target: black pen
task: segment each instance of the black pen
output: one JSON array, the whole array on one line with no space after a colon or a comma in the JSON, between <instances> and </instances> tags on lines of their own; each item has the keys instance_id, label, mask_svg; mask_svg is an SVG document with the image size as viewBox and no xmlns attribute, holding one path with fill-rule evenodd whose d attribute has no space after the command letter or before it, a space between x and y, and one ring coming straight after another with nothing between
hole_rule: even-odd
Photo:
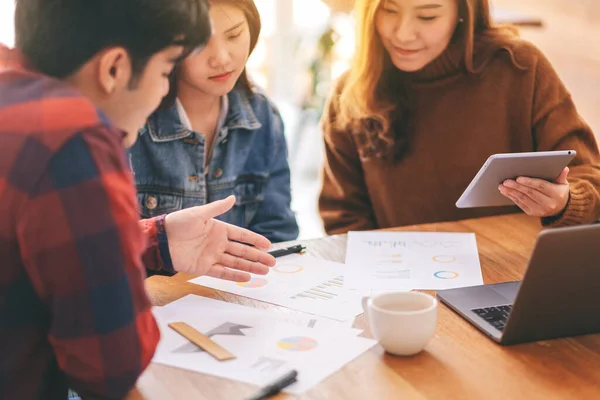
<instances>
[{"instance_id":1,"label":"black pen","mask_svg":"<svg viewBox=\"0 0 600 400\"><path fill-rule=\"evenodd\" d=\"M277 380L270 385L263 388L257 393L253 396L247 400L263 400L268 398L277 394L285 388L290 385L296 382L298 373L296 370L293 370L288 373Z\"/></svg>"},{"instance_id":2,"label":"black pen","mask_svg":"<svg viewBox=\"0 0 600 400\"><path fill-rule=\"evenodd\" d=\"M281 257L283 256L301 252L306 249L305 248L304 246L300 245L296 245L291 247L275 250L268 253L274 257Z\"/></svg>"}]
</instances>

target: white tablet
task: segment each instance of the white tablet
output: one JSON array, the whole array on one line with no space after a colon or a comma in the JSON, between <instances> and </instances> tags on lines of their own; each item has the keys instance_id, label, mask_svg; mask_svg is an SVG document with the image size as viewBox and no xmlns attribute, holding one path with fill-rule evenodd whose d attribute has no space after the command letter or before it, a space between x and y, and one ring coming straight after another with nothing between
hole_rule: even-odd
<instances>
[{"instance_id":1,"label":"white tablet","mask_svg":"<svg viewBox=\"0 0 600 400\"><path fill-rule=\"evenodd\" d=\"M563 151L534 152L526 153L495 154L489 157L456 203L457 208L464 208L498 206L514 205L514 203L499 192L498 186L507 179L514 179L518 177L531 177L551 181L555 180L576 155L576 151L571 150Z\"/></svg>"}]
</instances>

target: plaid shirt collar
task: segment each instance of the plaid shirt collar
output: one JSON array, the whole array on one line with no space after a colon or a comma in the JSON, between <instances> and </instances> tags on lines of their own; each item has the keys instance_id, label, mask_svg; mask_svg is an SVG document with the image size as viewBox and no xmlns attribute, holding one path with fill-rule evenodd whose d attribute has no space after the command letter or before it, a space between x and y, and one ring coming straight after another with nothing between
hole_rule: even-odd
<instances>
[{"instance_id":1,"label":"plaid shirt collar","mask_svg":"<svg viewBox=\"0 0 600 400\"><path fill-rule=\"evenodd\" d=\"M26 60L24 56L16 49L8 47L0 42L0 72L7 69L19 69L21 70L30 69Z\"/></svg>"}]
</instances>

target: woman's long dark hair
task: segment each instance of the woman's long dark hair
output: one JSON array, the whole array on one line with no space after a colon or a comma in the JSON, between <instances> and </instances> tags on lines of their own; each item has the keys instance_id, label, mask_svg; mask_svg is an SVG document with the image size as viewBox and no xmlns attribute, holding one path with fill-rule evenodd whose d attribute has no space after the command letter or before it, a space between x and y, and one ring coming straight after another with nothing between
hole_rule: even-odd
<instances>
[{"instance_id":1,"label":"woman's long dark hair","mask_svg":"<svg viewBox=\"0 0 600 400\"><path fill-rule=\"evenodd\" d=\"M209 0L211 7L218 5L229 5L240 9L244 14L249 27L250 37L250 48L249 54L252 54L257 44L261 29L261 22L260 15L254 0ZM178 82L181 72L181 62L174 69L170 79L170 90L166 97L162 101L160 108L168 108L173 106L178 95ZM236 87L241 88L250 95L252 94L252 84L248 77L246 68L245 67L236 84Z\"/></svg>"}]
</instances>

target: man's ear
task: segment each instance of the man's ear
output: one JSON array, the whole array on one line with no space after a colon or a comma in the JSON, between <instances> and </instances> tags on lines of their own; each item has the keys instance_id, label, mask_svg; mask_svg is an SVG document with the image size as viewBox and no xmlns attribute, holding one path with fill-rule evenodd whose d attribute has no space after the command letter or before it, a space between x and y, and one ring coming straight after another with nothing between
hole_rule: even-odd
<instances>
[{"instance_id":1,"label":"man's ear","mask_svg":"<svg viewBox=\"0 0 600 400\"><path fill-rule=\"evenodd\" d=\"M113 47L105 50L100 54L97 73L101 89L107 94L111 94L128 86L132 75L132 67L130 58L126 50L120 47Z\"/></svg>"}]
</instances>

